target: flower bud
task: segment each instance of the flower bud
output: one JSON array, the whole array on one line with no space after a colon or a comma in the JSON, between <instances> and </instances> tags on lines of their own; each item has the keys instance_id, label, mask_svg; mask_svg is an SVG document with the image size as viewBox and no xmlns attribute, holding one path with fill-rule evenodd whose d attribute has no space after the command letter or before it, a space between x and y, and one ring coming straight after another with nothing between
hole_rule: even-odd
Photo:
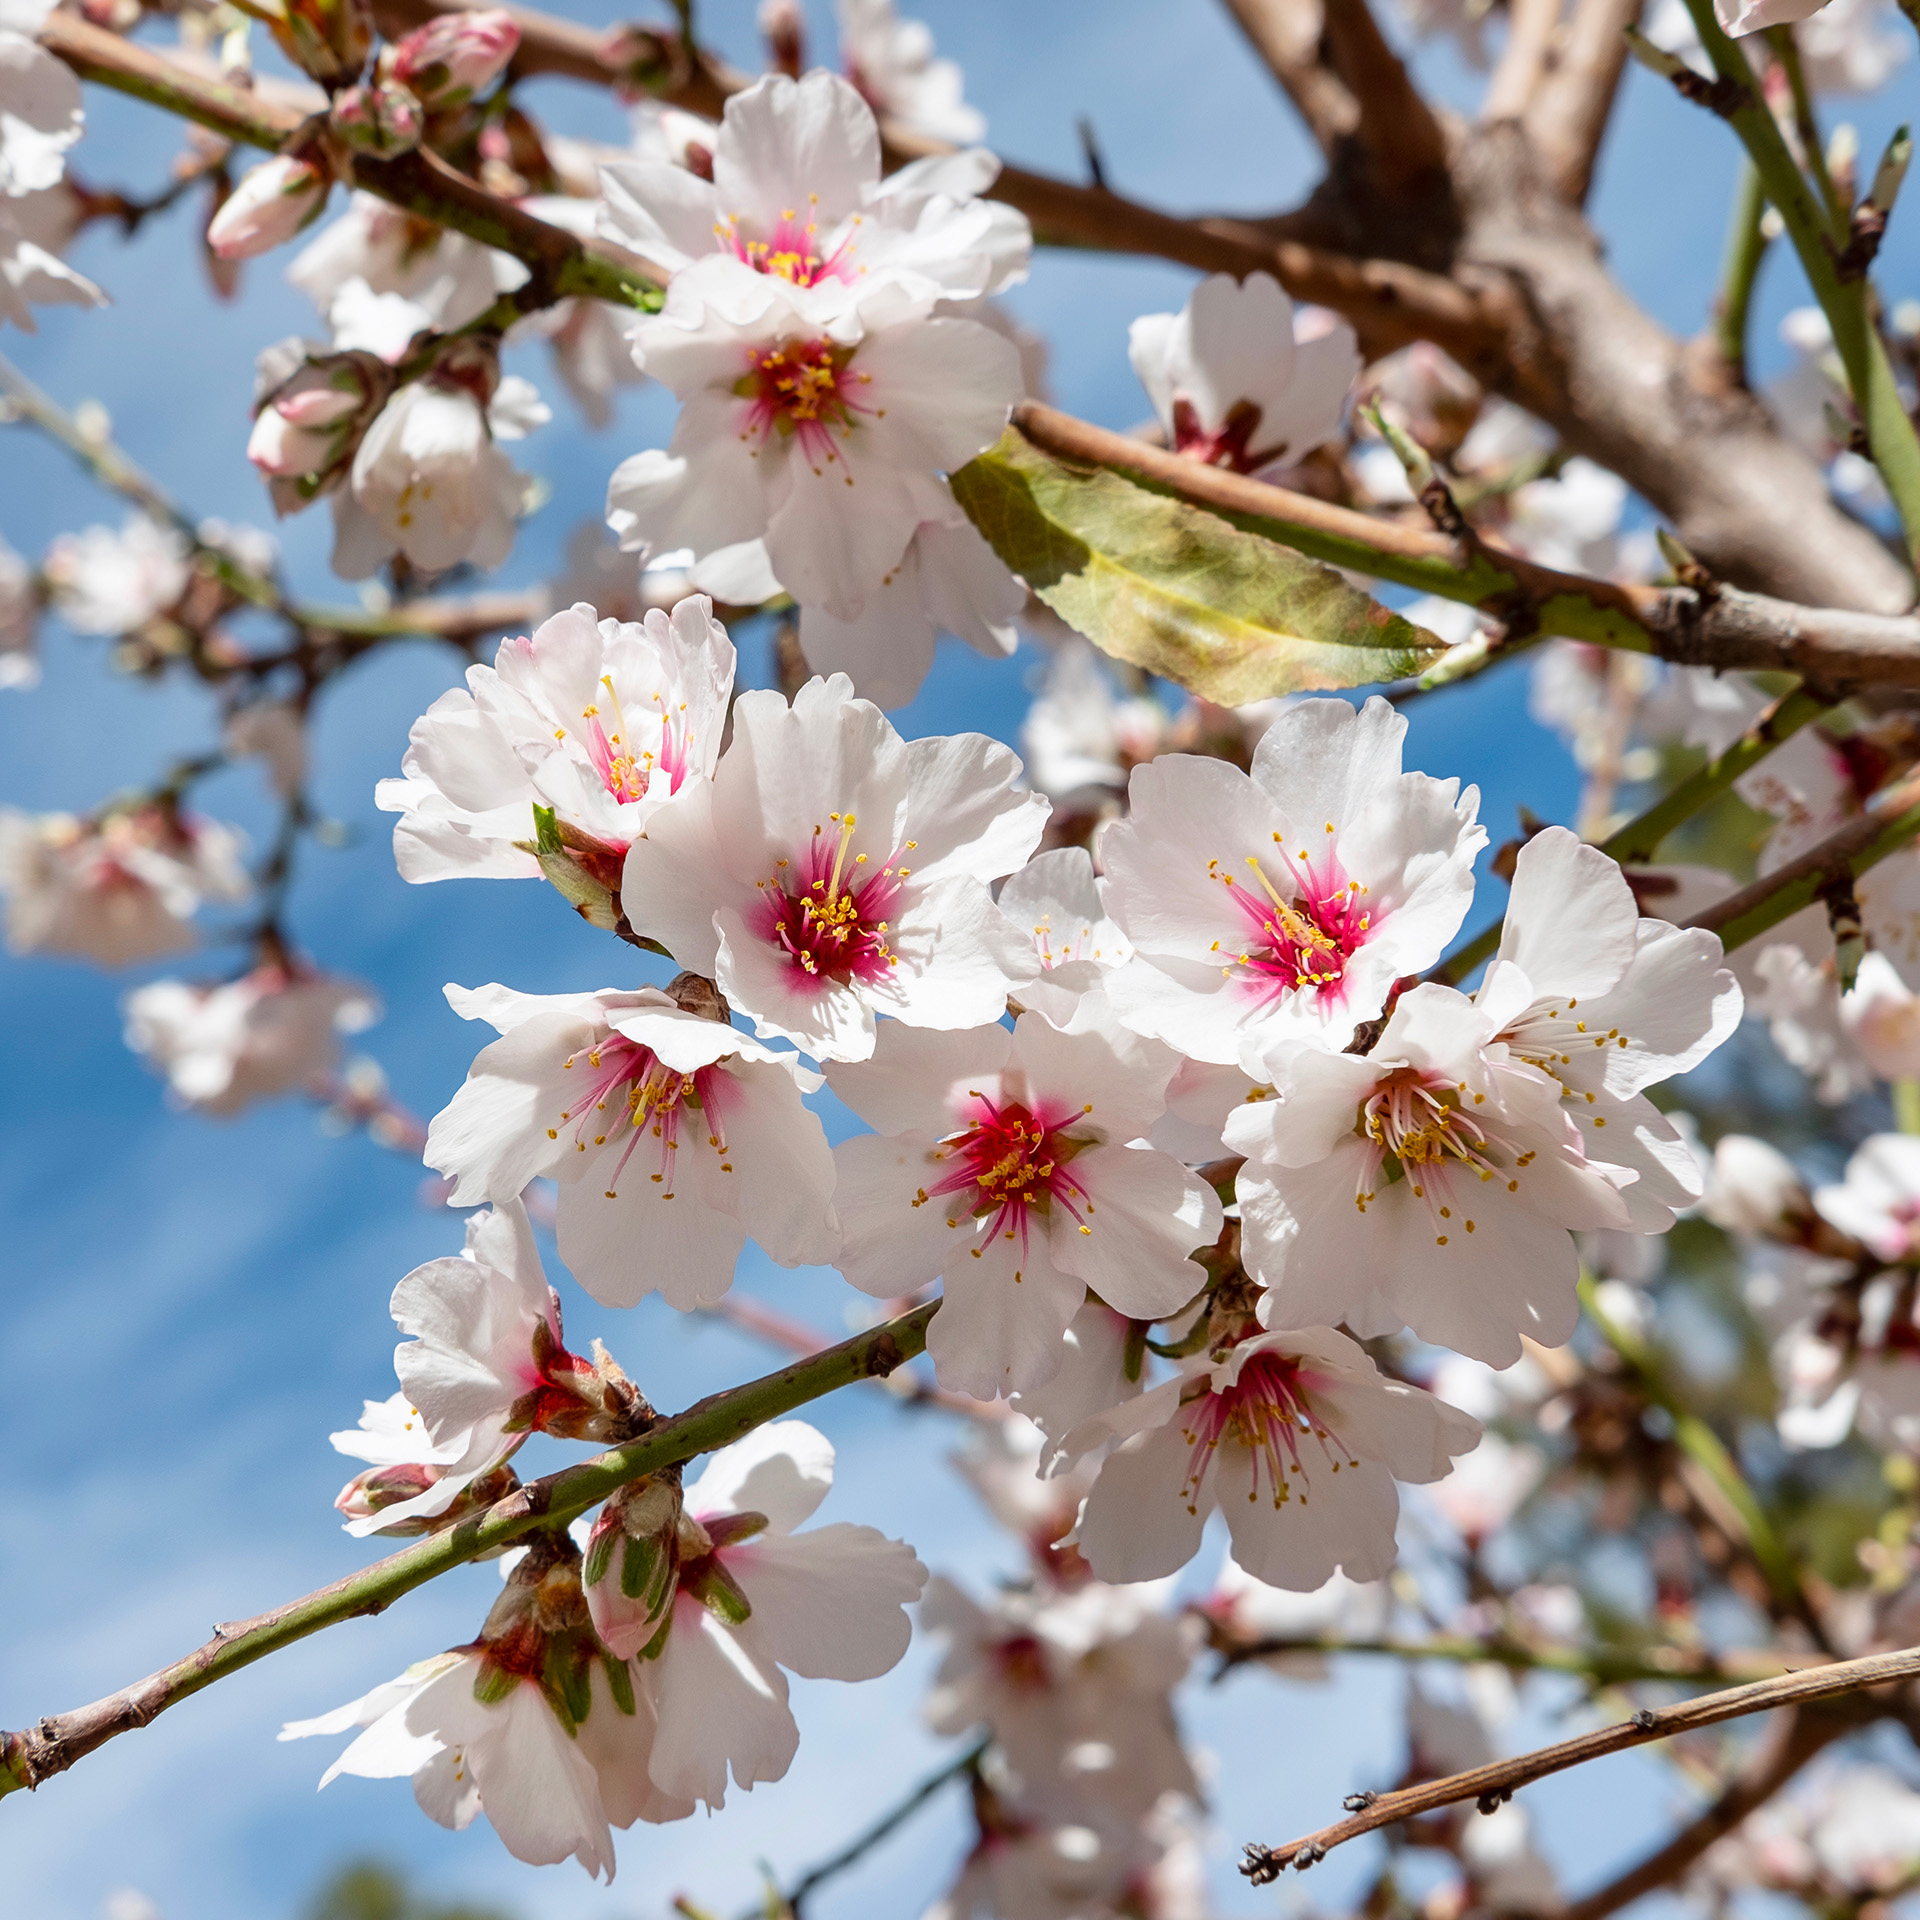
<instances>
[{"instance_id":1,"label":"flower bud","mask_svg":"<svg viewBox=\"0 0 1920 1920\"><path fill-rule=\"evenodd\" d=\"M392 392L392 372L375 355L354 351L309 356L297 341L287 353L277 348L262 356L256 395L257 414L247 448L247 458L269 480L276 509L283 514L300 510L343 479L366 427Z\"/></svg>"},{"instance_id":2,"label":"flower bud","mask_svg":"<svg viewBox=\"0 0 1920 1920\"><path fill-rule=\"evenodd\" d=\"M330 173L312 160L292 155L278 155L250 171L238 184L209 224L206 241L213 254L226 261L250 257L282 244L318 217L325 205L331 183Z\"/></svg>"},{"instance_id":3,"label":"flower bud","mask_svg":"<svg viewBox=\"0 0 1920 1920\"><path fill-rule=\"evenodd\" d=\"M767 1530L768 1516L755 1511L742 1511L701 1521L683 1513L678 1525L679 1588L697 1600L719 1619L731 1625L740 1626L752 1615L751 1601L718 1556L720 1550Z\"/></svg>"},{"instance_id":4,"label":"flower bud","mask_svg":"<svg viewBox=\"0 0 1920 1920\"><path fill-rule=\"evenodd\" d=\"M676 1591L682 1511L679 1471L671 1469L624 1487L603 1506L589 1537L583 1572L587 1606L600 1641L617 1659L626 1660L642 1652L658 1634Z\"/></svg>"},{"instance_id":5,"label":"flower bud","mask_svg":"<svg viewBox=\"0 0 1920 1920\"><path fill-rule=\"evenodd\" d=\"M423 128L423 109L410 90L393 81L377 81L370 84L355 86L335 96L328 114L331 131L350 149L386 159L412 150L419 145Z\"/></svg>"},{"instance_id":6,"label":"flower bud","mask_svg":"<svg viewBox=\"0 0 1920 1920\"><path fill-rule=\"evenodd\" d=\"M364 1519L414 1498L436 1485L451 1469L429 1463L404 1463L364 1469L344 1486L333 1505L349 1520ZM416 1515L376 1530L399 1537L437 1532L491 1506L520 1485L518 1474L504 1462L463 1489L444 1510L434 1515Z\"/></svg>"},{"instance_id":7,"label":"flower bud","mask_svg":"<svg viewBox=\"0 0 1920 1920\"><path fill-rule=\"evenodd\" d=\"M279 17L268 22L278 44L309 76L326 84L353 80L363 68L373 44L373 24L370 0L285 0Z\"/></svg>"},{"instance_id":8,"label":"flower bud","mask_svg":"<svg viewBox=\"0 0 1920 1920\"><path fill-rule=\"evenodd\" d=\"M444 15L415 30L390 49L381 61L382 75L408 87L428 111L441 111L462 105L494 80L511 59L519 43L519 29L507 11L495 10Z\"/></svg>"},{"instance_id":9,"label":"flower bud","mask_svg":"<svg viewBox=\"0 0 1920 1920\"><path fill-rule=\"evenodd\" d=\"M482 1629L478 1644L483 1658L474 1691L483 1704L504 1699L522 1678L537 1681L556 1715L569 1730L587 1717L591 1702L591 1668L600 1657L581 1586L579 1551L564 1530L542 1530L529 1535L527 1551L514 1566Z\"/></svg>"}]
</instances>

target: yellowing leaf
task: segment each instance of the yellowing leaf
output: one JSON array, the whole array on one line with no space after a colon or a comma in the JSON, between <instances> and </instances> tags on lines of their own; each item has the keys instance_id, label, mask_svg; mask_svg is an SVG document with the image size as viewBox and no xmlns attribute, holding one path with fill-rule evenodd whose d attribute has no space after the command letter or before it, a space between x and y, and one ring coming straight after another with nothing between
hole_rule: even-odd
<instances>
[{"instance_id":1,"label":"yellowing leaf","mask_svg":"<svg viewBox=\"0 0 1920 1920\"><path fill-rule=\"evenodd\" d=\"M1241 705L1280 694L1351 687L1418 674L1446 649L1438 638L1376 602L1324 565L1106 470L1078 468L1054 459L1010 428L998 445L951 476L953 494L1004 563L1065 621L1111 656L1165 677L1220 705Z\"/></svg>"}]
</instances>

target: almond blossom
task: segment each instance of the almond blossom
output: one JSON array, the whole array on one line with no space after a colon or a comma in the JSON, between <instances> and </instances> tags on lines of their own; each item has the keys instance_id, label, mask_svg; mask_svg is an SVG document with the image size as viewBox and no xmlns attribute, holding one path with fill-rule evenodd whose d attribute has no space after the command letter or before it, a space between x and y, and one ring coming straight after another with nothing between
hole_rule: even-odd
<instances>
[{"instance_id":1,"label":"almond blossom","mask_svg":"<svg viewBox=\"0 0 1920 1920\"><path fill-rule=\"evenodd\" d=\"M1100 989L1108 973L1130 960L1132 948L1108 914L1090 855L1081 847L1065 847L1038 854L1003 884L999 906L1020 928L1029 930L1044 973L1020 988L1020 1002L1063 1028L1069 1025L1084 995Z\"/></svg>"},{"instance_id":2,"label":"almond blossom","mask_svg":"<svg viewBox=\"0 0 1920 1920\"><path fill-rule=\"evenodd\" d=\"M206 240L211 251L222 260L244 260L282 245L321 216L333 183L328 164L293 154L279 154L249 170L223 202L209 226Z\"/></svg>"},{"instance_id":3,"label":"almond blossom","mask_svg":"<svg viewBox=\"0 0 1920 1920\"><path fill-rule=\"evenodd\" d=\"M1242 281L1222 272L1200 282L1179 314L1151 314L1132 321L1128 353L1172 448L1191 458L1246 474L1289 466L1339 435L1348 390L1363 366L1350 324L1319 308L1299 313L1273 276L1257 271Z\"/></svg>"},{"instance_id":4,"label":"almond blossom","mask_svg":"<svg viewBox=\"0 0 1920 1920\"><path fill-rule=\"evenodd\" d=\"M731 640L704 597L690 596L666 612L652 608L636 621L597 620L593 606L581 603L548 617L530 637L504 639L491 667L477 663L412 726L401 775L378 783L375 805L401 815L394 831L395 859L403 877L415 883L454 877L540 878L542 863L525 845L534 838L534 806L553 808L559 833L589 876L617 891L622 858L650 820L687 782L710 778L718 757L736 661Z\"/></svg>"},{"instance_id":5,"label":"almond blossom","mask_svg":"<svg viewBox=\"0 0 1920 1920\"><path fill-rule=\"evenodd\" d=\"M79 81L68 65L33 40L49 9L41 0L12 0L0 26L0 317L33 332L32 304L102 304L107 296L58 258L62 243L47 216L62 181L66 153L81 135L85 118Z\"/></svg>"},{"instance_id":6,"label":"almond blossom","mask_svg":"<svg viewBox=\"0 0 1920 1920\"><path fill-rule=\"evenodd\" d=\"M1244 1338L1221 1355L1199 1354L1182 1363L1178 1376L1079 1426L1064 1442L1067 1460L1110 1447L1083 1511L1075 1541L1099 1578L1127 1583L1173 1573L1197 1553L1207 1516L1216 1503L1226 1516L1235 1562L1266 1584L1303 1592L1318 1589L1337 1571L1358 1582L1383 1578L1395 1562L1396 1480L1422 1484L1440 1479L1481 1438L1480 1422L1415 1387L1385 1378L1357 1343L1323 1326Z\"/></svg>"},{"instance_id":7,"label":"almond blossom","mask_svg":"<svg viewBox=\"0 0 1920 1920\"><path fill-rule=\"evenodd\" d=\"M1018 352L1008 340L976 321L935 315L938 294L893 277L857 280L823 319L807 289L724 254L676 273L661 313L636 325L635 357L683 402L670 446L635 454L616 469L608 488L608 518L625 547L690 548L697 560L760 540L774 575L800 604L852 623L897 567L922 524L952 525L957 515L943 477L997 439L1022 389Z\"/></svg>"},{"instance_id":8,"label":"almond blossom","mask_svg":"<svg viewBox=\"0 0 1920 1920\"><path fill-rule=\"evenodd\" d=\"M1462 922L1472 894L1472 864L1486 837L1475 821L1478 790L1399 768L1407 721L1377 695L1358 710L1338 700L1304 700L1281 713L1258 743L1250 775L1217 760L1167 753L1131 774L1129 816L1102 839L1108 910L1137 950L1138 962L1108 984L1122 1020L1200 1060L1234 1064L1245 1046L1294 1035L1337 1048L1382 1010L1393 982L1433 964Z\"/></svg>"},{"instance_id":9,"label":"almond blossom","mask_svg":"<svg viewBox=\"0 0 1920 1920\"><path fill-rule=\"evenodd\" d=\"M1630 1169L1638 1176L1622 1188L1632 1226L1645 1234L1671 1227L1675 1211L1699 1200L1703 1185L1692 1154L1679 1133L1644 1097L1644 1088L1693 1068L1732 1034L1741 1019L1742 995L1714 934L1641 916L1635 897L1615 862L1562 827L1549 827L1530 840L1518 855L1500 947L1474 1002L1491 1017L1510 1058L1527 1062L1561 1083L1564 1107L1582 1130L1588 1159Z\"/></svg>"},{"instance_id":10,"label":"almond blossom","mask_svg":"<svg viewBox=\"0 0 1920 1920\"><path fill-rule=\"evenodd\" d=\"M160 527L145 514L133 513L118 531L100 525L60 536L50 545L43 568L59 616L75 631L91 634L120 634L134 631L177 604L191 580L185 539L176 529Z\"/></svg>"},{"instance_id":11,"label":"almond blossom","mask_svg":"<svg viewBox=\"0 0 1920 1920\"><path fill-rule=\"evenodd\" d=\"M296 1090L322 1092L338 1068L341 1036L359 1032L379 1017L379 1002L362 986L282 959L269 959L236 980L201 986L171 979L153 982L132 992L123 1003L126 1043L168 1078L169 1091L178 1102L206 1114L231 1117L256 1102Z\"/></svg>"},{"instance_id":12,"label":"almond blossom","mask_svg":"<svg viewBox=\"0 0 1920 1920\"><path fill-rule=\"evenodd\" d=\"M1175 1722L1172 1694L1187 1672L1196 1638L1186 1623L1160 1610L1160 1594L1145 1588L1118 1589L1089 1582L1066 1594L1033 1588L1004 1588L982 1604L945 1577L933 1578L921 1609L922 1626L946 1645L925 1714L935 1732L957 1737L983 1725L991 1732L1024 1801L1057 1817L1083 1812L1092 1799L1137 1816L1167 1793L1194 1794L1197 1784Z\"/></svg>"},{"instance_id":13,"label":"almond blossom","mask_svg":"<svg viewBox=\"0 0 1920 1920\"><path fill-rule=\"evenodd\" d=\"M1176 1063L1171 1051L1127 1033L1095 1006L1064 1033L1036 1014L1023 1014L1010 1031L999 1025L942 1033L889 1025L870 1062L830 1070L833 1090L877 1130L839 1145L836 1201L845 1234L836 1263L854 1287L883 1298L938 1275L944 1280L943 1306L928 1330L928 1349L941 1384L983 1400L1045 1383L1062 1366L1062 1339L1090 1287L1116 1311L1149 1320L1174 1312L1198 1294L1206 1276L1187 1256L1218 1235L1221 1213L1214 1191L1177 1161L1144 1145Z\"/></svg>"},{"instance_id":14,"label":"almond blossom","mask_svg":"<svg viewBox=\"0 0 1920 1920\"><path fill-rule=\"evenodd\" d=\"M910 1548L867 1527L838 1523L797 1533L831 1487L835 1451L822 1435L800 1421L768 1424L714 1455L701 1477L685 1490L678 1593L658 1659L658 1725L650 1761L651 1779L666 1793L718 1808L724 1804L728 1773L741 1790L784 1776L798 1747L798 1728L788 1707L787 1673L844 1680L876 1678L900 1661L912 1633L904 1607L919 1597L928 1574Z\"/></svg>"},{"instance_id":15,"label":"almond blossom","mask_svg":"<svg viewBox=\"0 0 1920 1920\"><path fill-rule=\"evenodd\" d=\"M872 109L850 82L818 69L799 80L771 73L728 100L712 150L710 179L671 164L642 160L615 162L602 168L602 234L672 275L717 255L789 288L800 312L818 323L850 307L862 289L890 279L930 299L994 294L1024 277L1032 243L1025 217L1005 205L979 198L999 171L995 158L979 150L917 161L882 179L879 130Z\"/></svg>"},{"instance_id":16,"label":"almond blossom","mask_svg":"<svg viewBox=\"0 0 1920 1920\"><path fill-rule=\"evenodd\" d=\"M390 1302L395 1323L411 1338L394 1351L402 1393L385 1403L367 1402L359 1426L330 1436L336 1450L371 1462L378 1477L359 1476L337 1501L353 1534L405 1530L407 1523L447 1515L458 1496L506 1462L534 1430L599 1440L629 1437L642 1403L613 1362L583 1360L565 1348L558 1297L549 1286L524 1208L516 1198L470 1218L462 1255L427 1262L401 1279ZM433 1469L410 1480L390 1470L415 1465Z\"/></svg>"},{"instance_id":17,"label":"almond blossom","mask_svg":"<svg viewBox=\"0 0 1920 1920\"><path fill-rule=\"evenodd\" d=\"M1569 1229L1624 1227L1632 1220L1621 1168L1591 1163L1557 1080L1510 1055L1491 1016L1451 988L1425 984L1402 996L1370 1054L1334 1054L1297 1039L1277 1042L1264 1057L1274 1099L1242 1107L1227 1121L1226 1143L1248 1158L1237 1179L1247 1271L1267 1289L1259 1313L1268 1326L1346 1324L1363 1337L1409 1325L1420 1338L1502 1367L1520 1358L1522 1333L1549 1347L1568 1339L1576 1322L1578 1260Z\"/></svg>"},{"instance_id":18,"label":"almond blossom","mask_svg":"<svg viewBox=\"0 0 1920 1920\"><path fill-rule=\"evenodd\" d=\"M1012 790L1019 763L1006 748L976 733L903 741L873 703L855 699L845 676L808 681L789 707L775 692L749 691L733 707L733 739L709 786L688 789L628 851L622 884L622 906L635 932L658 939L681 965L712 979L762 1036L785 1036L822 1059L855 1060L870 1056L881 1011L914 1026L955 1029L999 1018L1011 984L1038 971L986 888L1024 863L1045 824L1046 802Z\"/></svg>"},{"instance_id":19,"label":"almond blossom","mask_svg":"<svg viewBox=\"0 0 1920 1920\"><path fill-rule=\"evenodd\" d=\"M184 815L177 809L146 805L88 821L64 814L33 816L0 807L0 894L6 897L5 935L9 951L74 955L108 966L127 965L185 948L195 943L190 918L204 900L233 901L246 897L249 885L234 832L216 823Z\"/></svg>"},{"instance_id":20,"label":"almond blossom","mask_svg":"<svg viewBox=\"0 0 1920 1920\"><path fill-rule=\"evenodd\" d=\"M342 1773L369 1778L410 1777L421 1809L443 1826L462 1830L483 1810L510 1853L536 1865L577 1858L592 1877L613 1878L615 1861L597 1757L619 1758L626 1744L614 1723L625 1705L593 1672L601 1664L586 1618L572 1543L549 1536L514 1567L477 1643L428 1660L332 1713L283 1726L281 1741L363 1729L321 1778L323 1788ZM691 1809L682 1804L640 1816L675 1819ZM582 1736L602 1712L609 1718L591 1740ZM638 1707L630 1677L627 1700Z\"/></svg>"},{"instance_id":21,"label":"almond blossom","mask_svg":"<svg viewBox=\"0 0 1920 1920\"><path fill-rule=\"evenodd\" d=\"M528 484L495 442L519 437L551 416L530 385L517 376L502 377L485 356L472 368L444 362L435 372L401 387L368 426L352 462L347 487L333 494L335 537L332 565L345 579L367 579L397 551L422 571L442 571L462 561L484 568L498 565L509 553Z\"/></svg>"},{"instance_id":22,"label":"almond blossom","mask_svg":"<svg viewBox=\"0 0 1920 1920\"><path fill-rule=\"evenodd\" d=\"M737 1257L749 1234L782 1266L813 1265L832 1258L838 1238L832 1203L835 1170L820 1122L801 1102L820 1082L789 1053L778 1053L654 988L552 996L449 986L447 1000L465 1018L487 1020L504 1036L478 1054L466 1083L429 1127L426 1164L454 1179L452 1205L510 1200L540 1174L559 1179L558 1233L561 1255L590 1293L604 1304L630 1307L656 1289L683 1312L720 1298L731 1285Z\"/></svg>"},{"instance_id":23,"label":"almond blossom","mask_svg":"<svg viewBox=\"0 0 1920 1920\"><path fill-rule=\"evenodd\" d=\"M984 138L985 117L964 101L964 76L957 62L935 57L932 32L923 21L899 17L893 0L837 0L840 50L848 79L875 112L937 140L965 146Z\"/></svg>"}]
</instances>

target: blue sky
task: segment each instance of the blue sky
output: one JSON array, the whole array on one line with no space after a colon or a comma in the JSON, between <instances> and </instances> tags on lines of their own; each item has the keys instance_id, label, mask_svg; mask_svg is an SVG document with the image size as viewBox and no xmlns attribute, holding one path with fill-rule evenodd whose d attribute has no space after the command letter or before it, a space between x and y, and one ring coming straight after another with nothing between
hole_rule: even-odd
<instances>
[{"instance_id":1,"label":"blue sky","mask_svg":"<svg viewBox=\"0 0 1920 1920\"><path fill-rule=\"evenodd\" d=\"M120 980L47 962L0 960L0 1387L9 1469L0 1499L0 1579L12 1601L0 1664L0 1726L82 1703L189 1649L219 1620L246 1616L363 1562L328 1508L345 1470L324 1436L391 1388L388 1290L411 1265L458 1245L458 1221L420 1203L420 1172L360 1139L329 1140L297 1103L218 1126L174 1114L118 1037ZM762 1858L791 1879L944 1754L916 1719L930 1661L920 1645L891 1677L858 1689L796 1682L804 1742L795 1771L716 1816L626 1838L614 1888L512 1862L485 1828L448 1836L419 1816L404 1785L342 1781L315 1800L322 1744L275 1745L280 1720L321 1711L475 1629L495 1575L475 1568L248 1670L0 1811L0 1911L23 1920L95 1920L112 1888L141 1887L171 1920L283 1920L342 1858L367 1853L405 1864L439 1895L480 1895L538 1917L658 1916L680 1889L729 1914L751 1899ZM408 724L455 676L453 656L425 645L390 649L327 694L317 722L318 799L349 843L305 852L290 922L316 957L377 987L389 1012L365 1042L416 1112L444 1104L478 1043L439 998L448 979L551 991L631 981L633 959L533 887L401 884L371 786L397 765ZM1283 102L1211 0L924 0L928 17L1010 158L1077 172L1076 115L1093 119L1116 187L1175 208L1268 209L1304 195L1314 169ZM47 310L41 334L0 344L61 401L100 400L124 445L197 513L271 523L242 451L254 352L313 321L272 258L251 265L241 301L220 306L189 262L185 212L154 222L133 246L96 231L75 256L116 298L99 314ZM1187 1694L1186 1725L1214 1755L1221 1911L1271 1914L1305 1889L1253 1894L1230 1871L1231 1842L1317 1826L1344 1793L1398 1769L1397 1676L1354 1662L1327 1688L1247 1676ZM208 708L190 693L111 679L101 644L48 629L44 686L0 699L0 803L82 808L210 741ZM1636 74L1604 165L1594 213L1622 276L1663 320L1692 328L1709 301L1734 161L1722 129ZM841 1450L841 1477L823 1517L864 1520L911 1539L928 1563L979 1587L1014 1561L942 1458L960 1437L949 1422L860 1391L814 1411ZM1152 262L1045 254L1012 304L1051 338L1058 403L1121 428L1147 412L1124 359L1129 318L1179 303L1192 276ZM1413 707L1410 764L1479 782L1494 843L1513 833L1517 804L1566 819L1576 795L1565 758L1525 719L1523 681L1508 671ZM561 1279L575 1347L600 1332L657 1403L672 1407L776 1363L741 1336L660 1306L613 1316ZM670 417L657 392L630 393L610 434L586 436L548 380L557 418L519 453L553 488L502 580L543 578L619 457L663 438ZM1652 1764L1635 1761L1535 1790L1533 1803L1576 1890L1658 1831L1672 1791ZM32 556L57 532L121 514L59 451L17 430L0 437L0 535ZM914 1914L950 1871L963 1835L956 1797L816 1903L816 1917ZM1034 656L999 667L948 651L902 727L1016 732ZM75 163L88 182L149 190L162 178L178 129L145 106L92 94L93 128ZM832 1276L787 1276L749 1256L741 1285L834 1328L852 1296ZM280 527L295 584L329 598L323 512ZM534 97L568 131L618 131L608 100L549 82ZM261 830L268 819L252 773L209 783L203 807ZM1761 287L1761 366L1797 274L1777 257ZM708 0L702 27L746 58L748 0ZM1316 1903L1334 1905L1364 1864L1358 1848L1315 1873ZM1443 95L1470 99L1470 77L1441 49L1422 68ZM1857 112L1869 156L1894 114L1887 98ZM1889 287L1904 293L1913 257L1893 246Z\"/></svg>"}]
</instances>

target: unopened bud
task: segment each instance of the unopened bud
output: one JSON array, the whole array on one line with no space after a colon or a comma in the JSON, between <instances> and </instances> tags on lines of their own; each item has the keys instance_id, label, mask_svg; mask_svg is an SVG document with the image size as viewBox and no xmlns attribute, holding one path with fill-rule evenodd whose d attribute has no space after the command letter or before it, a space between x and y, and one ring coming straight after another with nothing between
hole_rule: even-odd
<instances>
[{"instance_id":1,"label":"unopened bud","mask_svg":"<svg viewBox=\"0 0 1920 1920\"><path fill-rule=\"evenodd\" d=\"M519 45L519 29L509 13L500 9L444 15L410 33L382 56L381 73L405 85L428 111L441 111L462 105L493 81L503 71Z\"/></svg>"},{"instance_id":2,"label":"unopened bud","mask_svg":"<svg viewBox=\"0 0 1920 1920\"><path fill-rule=\"evenodd\" d=\"M416 149L422 137L424 115L420 103L408 89L393 81L381 81L353 87L335 96L329 111L330 130L349 148L378 157L392 157Z\"/></svg>"},{"instance_id":3,"label":"unopened bud","mask_svg":"<svg viewBox=\"0 0 1920 1920\"><path fill-rule=\"evenodd\" d=\"M655 1638L676 1593L682 1511L678 1469L672 1469L621 1488L598 1514L589 1538L583 1572L587 1606L601 1643L621 1661L634 1657Z\"/></svg>"},{"instance_id":4,"label":"unopened bud","mask_svg":"<svg viewBox=\"0 0 1920 1920\"><path fill-rule=\"evenodd\" d=\"M438 1485L449 1469L428 1463L407 1463L366 1469L347 1483L335 1500L335 1508L350 1520L368 1518L410 1500ZM399 1537L436 1533L499 1502L520 1485L518 1475L510 1465L502 1464L469 1484L438 1514L407 1516L375 1531Z\"/></svg>"},{"instance_id":5,"label":"unopened bud","mask_svg":"<svg viewBox=\"0 0 1920 1920\"><path fill-rule=\"evenodd\" d=\"M591 1704L591 1669L601 1656L590 1627L580 1579L580 1553L564 1530L539 1530L528 1537L528 1550L511 1572L482 1629L478 1645L483 1656L473 1691L482 1704L498 1703L522 1680L535 1680L563 1724L570 1729L586 1718Z\"/></svg>"},{"instance_id":6,"label":"unopened bud","mask_svg":"<svg viewBox=\"0 0 1920 1920\"><path fill-rule=\"evenodd\" d=\"M331 183L330 173L311 159L278 154L244 176L208 224L207 245L222 260L244 259L261 253L287 241L318 217L325 206Z\"/></svg>"},{"instance_id":7,"label":"unopened bud","mask_svg":"<svg viewBox=\"0 0 1920 1920\"><path fill-rule=\"evenodd\" d=\"M283 514L300 510L343 478L366 428L392 390L392 372L374 355L355 351L306 357L293 342L298 357L274 348L262 357L256 419L247 447L248 460L269 480L276 509Z\"/></svg>"},{"instance_id":8,"label":"unopened bud","mask_svg":"<svg viewBox=\"0 0 1920 1920\"><path fill-rule=\"evenodd\" d=\"M268 21L277 43L308 75L326 84L350 81L359 76L374 43L370 0L285 0L278 17Z\"/></svg>"}]
</instances>

